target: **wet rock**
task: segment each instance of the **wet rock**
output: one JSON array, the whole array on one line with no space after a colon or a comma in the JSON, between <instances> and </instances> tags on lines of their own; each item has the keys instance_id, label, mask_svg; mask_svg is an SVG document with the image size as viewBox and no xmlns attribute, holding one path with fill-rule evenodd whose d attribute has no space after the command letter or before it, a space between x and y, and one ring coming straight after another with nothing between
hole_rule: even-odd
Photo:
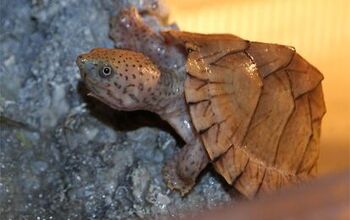
<instances>
[{"instance_id":1,"label":"wet rock","mask_svg":"<svg viewBox=\"0 0 350 220\"><path fill-rule=\"evenodd\" d=\"M113 43L108 37L110 17L115 15L126 7L133 5L145 14L146 23L154 25L153 30L159 30L166 21L167 13L159 1L113 0L92 1L64 0L59 1L37 0L4 0L1 5L0 46L0 197L0 214L2 219L128 219L153 216L159 218L163 215L181 216L184 210L202 207L213 207L231 199L220 181L207 169L194 189L187 197L181 198L177 192L170 191L164 184L161 172L163 164L179 149L181 142L153 116L143 112L130 113L116 112L98 101L86 96L86 90L81 83L75 61L77 55L94 47L113 47ZM143 123L150 115L151 123Z\"/></svg>"},{"instance_id":2,"label":"wet rock","mask_svg":"<svg viewBox=\"0 0 350 220\"><path fill-rule=\"evenodd\" d=\"M42 161L33 161L31 164L31 168L33 173L37 175L45 171L46 169L47 171L48 166L46 162Z\"/></svg>"},{"instance_id":3,"label":"wet rock","mask_svg":"<svg viewBox=\"0 0 350 220\"><path fill-rule=\"evenodd\" d=\"M133 193L134 199L138 202L143 203L144 199L144 196L145 192L149 186L150 179L150 175L145 167L138 167L131 173L132 183Z\"/></svg>"}]
</instances>

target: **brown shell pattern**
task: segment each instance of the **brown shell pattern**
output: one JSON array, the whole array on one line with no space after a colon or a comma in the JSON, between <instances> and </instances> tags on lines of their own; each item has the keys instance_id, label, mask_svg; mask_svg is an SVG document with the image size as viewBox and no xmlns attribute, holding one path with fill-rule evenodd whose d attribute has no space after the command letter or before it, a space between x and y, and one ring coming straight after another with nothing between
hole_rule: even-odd
<instances>
[{"instance_id":1,"label":"brown shell pattern","mask_svg":"<svg viewBox=\"0 0 350 220\"><path fill-rule=\"evenodd\" d=\"M280 45L246 41L233 35L219 34L207 35L173 31L162 34L185 45L189 52L186 66L188 74L185 84L185 96L195 128L200 135L210 158L213 162L215 168L225 179L229 183L246 196L251 197L263 192L268 192L304 179L315 174L319 151L319 146L321 119L326 112L321 84L323 77L318 70L306 61L290 47Z\"/></svg>"}]
</instances>

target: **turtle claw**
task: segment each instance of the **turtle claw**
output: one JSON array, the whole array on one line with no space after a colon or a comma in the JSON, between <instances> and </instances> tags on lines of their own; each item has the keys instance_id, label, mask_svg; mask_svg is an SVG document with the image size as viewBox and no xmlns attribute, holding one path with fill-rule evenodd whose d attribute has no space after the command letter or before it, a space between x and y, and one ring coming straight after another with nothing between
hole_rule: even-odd
<instances>
[{"instance_id":1,"label":"turtle claw","mask_svg":"<svg viewBox=\"0 0 350 220\"><path fill-rule=\"evenodd\" d=\"M177 165L176 160L169 160L165 165L163 168L162 173L163 171L163 177L168 188L172 189L170 190L175 190L180 192L181 196L185 196L193 187L195 183L195 179L186 179L186 180L180 177L177 172Z\"/></svg>"}]
</instances>

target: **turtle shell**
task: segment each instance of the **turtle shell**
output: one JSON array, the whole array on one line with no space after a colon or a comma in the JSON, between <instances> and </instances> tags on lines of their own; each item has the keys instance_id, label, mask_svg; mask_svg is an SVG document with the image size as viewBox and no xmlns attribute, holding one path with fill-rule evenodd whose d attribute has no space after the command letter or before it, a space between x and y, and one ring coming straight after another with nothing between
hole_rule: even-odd
<instances>
[{"instance_id":1,"label":"turtle shell","mask_svg":"<svg viewBox=\"0 0 350 220\"><path fill-rule=\"evenodd\" d=\"M200 136L208 154L215 168L225 179L229 183L246 196L251 197L263 192L268 192L289 184L298 182L315 174L319 151L319 146L321 119L325 113L325 107L321 83L323 76L319 71L295 52L294 48L281 45L246 41L233 35L223 34L213 34L207 35L176 31L163 32L165 37L185 46L188 52L186 67L188 75L185 82L185 97L194 127Z\"/></svg>"}]
</instances>

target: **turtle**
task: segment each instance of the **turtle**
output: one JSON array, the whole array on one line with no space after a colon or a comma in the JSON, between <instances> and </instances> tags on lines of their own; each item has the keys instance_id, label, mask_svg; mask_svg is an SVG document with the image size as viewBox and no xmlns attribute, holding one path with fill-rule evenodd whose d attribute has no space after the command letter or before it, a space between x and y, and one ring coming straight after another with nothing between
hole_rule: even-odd
<instances>
[{"instance_id":1,"label":"turtle","mask_svg":"<svg viewBox=\"0 0 350 220\"><path fill-rule=\"evenodd\" d=\"M82 78L91 95L115 109L124 111L145 110L153 112L169 123L186 143L175 156L166 162L162 170L165 182L170 189L179 191L183 197L193 188L199 175L208 164L212 164L215 170L223 177L226 182L249 199L308 179L316 175L320 146L321 121L326 111L322 88L323 74L299 55L293 47L275 44L248 41L231 34L204 34L173 30L165 30L160 33L163 40L182 49L186 62L184 67L185 71L180 74L160 69L156 62L143 53L127 49L105 48L95 48L88 52L79 55L76 60Z\"/></svg>"}]
</instances>

